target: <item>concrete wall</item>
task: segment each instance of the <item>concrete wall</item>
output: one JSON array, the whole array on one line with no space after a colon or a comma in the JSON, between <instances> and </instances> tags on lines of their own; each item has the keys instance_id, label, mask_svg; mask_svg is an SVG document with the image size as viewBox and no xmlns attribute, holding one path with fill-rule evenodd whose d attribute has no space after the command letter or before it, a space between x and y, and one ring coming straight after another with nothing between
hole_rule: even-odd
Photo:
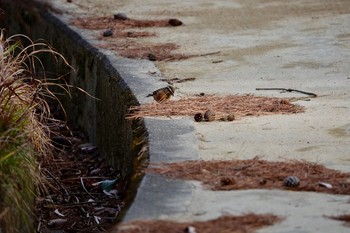
<instances>
[{"instance_id":1,"label":"concrete wall","mask_svg":"<svg viewBox=\"0 0 350 233\"><path fill-rule=\"evenodd\" d=\"M6 28L8 35L19 33L27 35L33 40L44 39L68 60L68 62L74 67L75 72L70 71L64 66L62 61L58 61L49 56L45 56L41 57L48 75L53 74L57 76L71 72L63 77L68 84L79 87L100 100L92 98L75 88L71 88L71 99L67 96L61 99L68 116L68 120L72 123L81 126L85 131L89 137L90 141L98 146L102 156L107 157L110 162L126 176L132 175L133 170L135 150L138 149L133 147L133 129L132 122L125 120L127 110L130 105L136 105L137 101L130 89L106 57L81 38L77 33L72 31L64 24L45 10L45 7L38 7L34 6L33 1L26 1L0 0L0 8L4 9L7 16L0 16L0 28Z\"/></svg>"}]
</instances>

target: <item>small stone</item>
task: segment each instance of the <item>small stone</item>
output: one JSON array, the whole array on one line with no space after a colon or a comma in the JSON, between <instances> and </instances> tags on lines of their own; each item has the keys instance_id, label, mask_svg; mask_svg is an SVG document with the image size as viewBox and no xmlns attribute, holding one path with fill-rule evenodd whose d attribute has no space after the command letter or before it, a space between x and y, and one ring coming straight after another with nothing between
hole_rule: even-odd
<instances>
[{"instance_id":1,"label":"small stone","mask_svg":"<svg viewBox=\"0 0 350 233\"><path fill-rule=\"evenodd\" d=\"M113 30L112 29L108 29L104 31L103 34L104 37L108 37L113 35Z\"/></svg>"},{"instance_id":2,"label":"small stone","mask_svg":"<svg viewBox=\"0 0 350 233\"><path fill-rule=\"evenodd\" d=\"M179 26L183 24L180 20L176 19L171 19L167 22L172 26Z\"/></svg>"},{"instance_id":3,"label":"small stone","mask_svg":"<svg viewBox=\"0 0 350 233\"><path fill-rule=\"evenodd\" d=\"M203 120L203 116L202 113L196 113L194 116L195 121L197 122L201 122Z\"/></svg>"},{"instance_id":4,"label":"small stone","mask_svg":"<svg viewBox=\"0 0 350 233\"><path fill-rule=\"evenodd\" d=\"M156 61L156 56L154 54L150 53L147 55L147 56L150 61Z\"/></svg>"},{"instance_id":5,"label":"small stone","mask_svg":"<svg viewBox=\"0 0 350 233\"><path fill-rule=\"evenodd\" d=\"M124 13L116 13L118 14L114 14L114 19L118 20L122 20L123 21L128 19L127 15Z\"/></svg>"},{"instance_id":6,"label":"small stone","mask_svg":"<svg viewBox=\"0 0 350 233\"><path fill-rule=\"evenodd\" d=\"M205 121L209 121L208 122L216 120L215 119L215 112L211 111L212 110L208 110L204 113L204 117Z\"/></svg>"},{"instance_id":7,"label":"small stone","mask_svg":"<svg viewBox=\"0 0 350 233\"><path fill-rule=\"evenodd\" d=\"M285 178L283 182L283 185L287 187L295 187L299 186L300 182L300 179L296 176L289 176Z\"/></svg>"},{"instance_id":8,"label":"small stone","mask_svg":"<svg viewBox=\"0 0 350 233\"><path fill-rule=\"evenodd\" d=\"M203 92L202 92L198 95L203 96L206 94Z\"/></svg>"},{"instance_id":9,"label":"small stone","mask_svg":"<svg viewBox=\"0 0 350 233\"><path fill-rule=\"evenodd\" d=\"M235 116L233 114L229 114L228 116L227 114L227 120L230 121L234 121L235 120Z\"/></svg>"}]
</instances>

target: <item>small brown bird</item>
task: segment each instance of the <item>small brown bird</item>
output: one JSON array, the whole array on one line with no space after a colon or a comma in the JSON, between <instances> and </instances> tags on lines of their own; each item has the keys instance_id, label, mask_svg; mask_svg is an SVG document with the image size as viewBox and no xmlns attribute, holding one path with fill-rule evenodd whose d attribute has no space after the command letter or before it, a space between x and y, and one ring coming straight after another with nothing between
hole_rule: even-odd
<instances>
[{"instance_id":1,"label":"small brown bird","mask_svg":"<svg viewBox=\"0 0 350 233\"><path fill-rule=\"evenodd\" d=\"M155 100L159 103L161 103L170 99L171 96L174 96L175 88L173 86L169 85L169 86L162 88L161 88L146 96L147 97L153 96L154 100Z\"/></svg>"},{"instance_id":2,"label":"small brown bird","mask_svg":"<svg viewBox=\"0 0 350 233\"><path fill-rule=\"evenodd\" d=\"M215 119L215 112L211 110L207 110L204 114L204 117L205 121L214 121Z\"/></svg>"}]
</instances>

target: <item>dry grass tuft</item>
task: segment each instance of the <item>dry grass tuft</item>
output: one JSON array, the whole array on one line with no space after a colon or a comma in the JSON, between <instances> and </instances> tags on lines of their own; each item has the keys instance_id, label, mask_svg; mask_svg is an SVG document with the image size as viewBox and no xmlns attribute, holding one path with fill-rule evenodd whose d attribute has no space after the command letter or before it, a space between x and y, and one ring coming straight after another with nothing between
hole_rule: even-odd
<instances>
[{"instance_id":1,"label":"dry grass tuft","mask_svg":"<svg viewBox=\"0 0 350 233\"><path fill-rule=\"evenodd\" d=\"M196 113L203 113L209 109L215 112L216 118L217 120L233 113L236 119L247 116L255 116L277 114L287 114L304 112L301 106L291 104L287 99L267 97L260 97L252 95L242 95L214 96L210 96L195 97L189 98L184 98L179 100L163 102L162 104L154 103L131 107L128 118L139 118L147 116L164 116L168 117L175 116L189 116L193 117Z\"/></svg>"},{"instance_id":2,"label":"dry grass tuft","mask_svg":"<svg viewBox=\"0 0 350 233\"><path fill-rule=\"evenodd\" d=\"M39 42L35 43L27 37L23 35L16 35L6 39L2 31L0 34L0 191L1 195L0 202L0 210L5 210L0 213L1 230L5 232L30 232L33 227L33 211L35 192L35 187L43 182L38 159L43 158L50 153L52 146L49 137L50 131L47 125L48 121L55 122L51 118L50 109L46 101L47 98L56 99L56 98L49 88L53 84L43 76L41 80L35 76L37 68L43 68L38 55L44 53L48 53L64 60L64 58L45 43Z\"/></svg>"},{"instance_id":3,"label":"dry grass tuft","mask_svg":"<svg viewBox=\"0 0 350 233\"><path fill-rule=\"evenodd\" d=\"M256 158L248 160L212 161L190 161L166 164L165 163L157 164L152 164L152 166L146 169L147 172L158 173L167 177L190 180L196 180L200 181L206 186L213 190L230 190L253 189L282 189L298 191L309 191L348 195L350 194L350 173L343 173L339 171L330 169L318 164L301 161L277 162L270 162ZM300 185L296 187L284 187L283 180L288 176L296 176L300 178ZM322 182L332 184L332 188L326 188L319 183Z\"/></svg>"}]
</instances>

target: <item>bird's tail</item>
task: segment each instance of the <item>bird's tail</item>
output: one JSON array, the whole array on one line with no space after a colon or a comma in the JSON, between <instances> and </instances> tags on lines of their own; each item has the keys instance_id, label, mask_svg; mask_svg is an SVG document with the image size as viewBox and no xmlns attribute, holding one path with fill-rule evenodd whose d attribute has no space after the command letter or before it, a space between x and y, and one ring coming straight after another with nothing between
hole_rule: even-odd
<instances>
[{"instance_id":1,"label":"bird's tail","mask_svg":"<svg viewBox=\"0 0 350 233\"><path fill-rule=\"evenodd\" d=\"M153 96L153 94L149 94L145 97L149 97Z\"/></svg>"}]
</instances>

